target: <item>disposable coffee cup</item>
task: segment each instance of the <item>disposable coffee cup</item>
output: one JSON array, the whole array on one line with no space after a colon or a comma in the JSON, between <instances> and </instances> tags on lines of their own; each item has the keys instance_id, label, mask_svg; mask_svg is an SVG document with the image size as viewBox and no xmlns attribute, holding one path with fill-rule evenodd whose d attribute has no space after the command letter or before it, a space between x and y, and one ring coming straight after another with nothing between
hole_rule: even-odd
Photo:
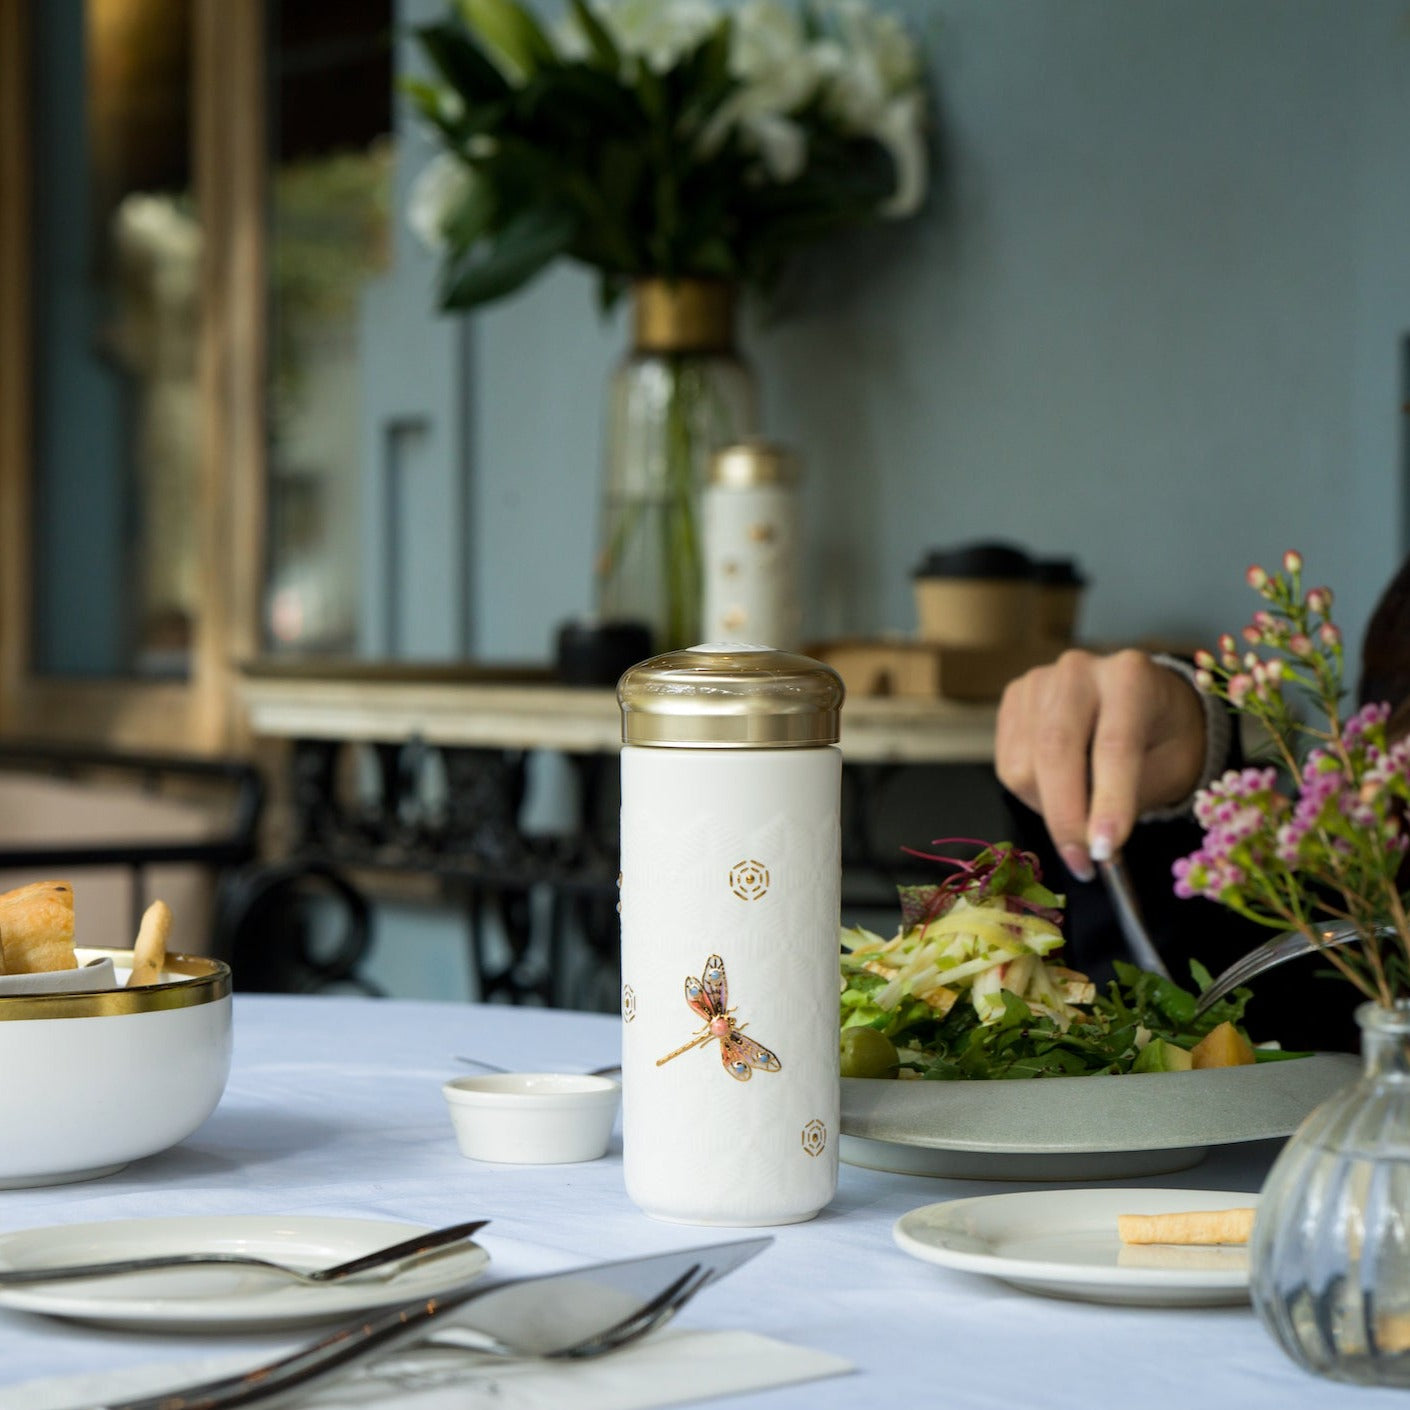
<instances>
[{"instance_id":1,"label":"disposable coffee cup","mask_svg":"<svg viewBox=\"0 0 1410 1410\"><path fill-rule=\"evenodd\" d=\"M1024 551L1001 543L979 543L932 551L914 573L919 639L941 646L969 649L992 649L1020 644L1033 639L1039 632L1040 592L1033 561Z\"/></svg>"},{"instance_id":2,"label":"disposable coffee cup","mask_svg":"<svg viewBox=\"0 0 1410 1410\"><path fill-rule=\"evenodd\" d=\"M1074 641L1079 610L1086 583L1072 559L1039 560L1035 567L1039 601L1038 609L1039 631L1045 639L1066 644Z\"/></svg>"}]
</instances>

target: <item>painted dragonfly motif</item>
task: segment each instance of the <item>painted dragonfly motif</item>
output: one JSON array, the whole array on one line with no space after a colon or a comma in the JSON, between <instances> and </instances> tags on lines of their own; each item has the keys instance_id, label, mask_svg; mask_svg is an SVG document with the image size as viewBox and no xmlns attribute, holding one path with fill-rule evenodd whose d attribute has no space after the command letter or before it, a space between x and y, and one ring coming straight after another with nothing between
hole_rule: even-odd
<instances>
[{"instance_id":1,"label":"painted dragonfly motif","mask_svg":"<svg viewBox=\"0 0 1410 1410\"><path fill-rule=\"evenodd\" d=\"M737 1023L728 1004L728 986L724 963L719 955L713 954L706 958L701 977L688 976L685 980L684 991L687 1004L694 1013L705 1021L705 1025L690 1041L657 1061L658 1067L692 1049L718 1039L722 1066L737 1081L749 1081L754 1070L774 1072L781 1070L781 1062L776 1055L742 1032L745 1025Z\"/></svg>"}]
</instances>

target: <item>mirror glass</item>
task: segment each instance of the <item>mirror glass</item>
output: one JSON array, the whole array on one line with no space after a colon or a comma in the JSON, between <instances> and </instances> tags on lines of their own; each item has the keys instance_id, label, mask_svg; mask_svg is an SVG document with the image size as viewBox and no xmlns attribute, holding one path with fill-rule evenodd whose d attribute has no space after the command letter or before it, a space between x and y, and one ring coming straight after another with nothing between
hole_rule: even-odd
<instances>
[{"instance_id":1,"label":"mirror glass","mask_svg":"<svg viewBox=\"0 0 1410 1410\"><path fill-rule=\"evenodd\" d=\"M192 192L192 0L47 0L31 7L33 52L32 165L34 356L33 665L41 675L179 677L187 675L196 609L198 549L193 540L200 446L197 362L201 323L201 232Z\"/></svg>"}]
</instances>

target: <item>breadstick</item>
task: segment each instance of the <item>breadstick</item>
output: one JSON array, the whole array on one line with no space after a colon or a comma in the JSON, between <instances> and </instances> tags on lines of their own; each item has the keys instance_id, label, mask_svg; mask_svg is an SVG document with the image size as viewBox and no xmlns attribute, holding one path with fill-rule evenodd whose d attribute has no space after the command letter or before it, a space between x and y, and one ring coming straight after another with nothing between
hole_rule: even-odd
<instances>
[{"instance_id":1,"label":"breadstick","mask_svg":"<svg viewBox=\"0 0 1410 1410\"><path fill-rule=\"evenodd\" d=\"M1191 1245L1246 1244L1250 1238L1255 1212L1252 1207L1221 1210L1178 1212L1149 1215L1126 1214L1118 1216L1117 1222L1120 1239L1126 1244L1166 1244Z\"/></svg>"},{"instance_id":2,"label":"breadstick","mask_svg":"<svg viewBox=\"0 0 1410 1410\"><path fill-rule=\"evenodd\" d=\"M74 969L77 965L74 949L74 904L71 884L61 881L43 881L0 894L0 943L3 947L3 973L18 974Z\"/></svg>"},{"instance_id":3,"label":"breadstick","mask_svg":"<svg viewBox=\"0 0 1410 1410\"><path fill-rule=\"evenodd\" d=\"M159 982L164 964L167 940L172 926L172 913L164 901L156 900L145 910L133 951L133 962L127 986L132 987Z\"/></svg>"}]
</instances>

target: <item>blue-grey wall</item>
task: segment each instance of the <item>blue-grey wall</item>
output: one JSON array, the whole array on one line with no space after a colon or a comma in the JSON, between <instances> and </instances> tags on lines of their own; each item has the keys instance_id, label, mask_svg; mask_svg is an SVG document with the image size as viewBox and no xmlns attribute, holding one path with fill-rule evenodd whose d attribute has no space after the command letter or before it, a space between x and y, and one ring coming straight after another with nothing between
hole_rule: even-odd
<instances>
[{"instance_id":1,"label":"blue-grey wall","mask_svg":"<svg viewBox=\"0 0 1410 1410\"><path fill-rule=\"evenodd\" d=\"M949 176L924 220L849 241L807 264L801 314L746 338L761 380L767 427L806 455L810 634L913 629L909 571L926 546L997 534L1081 559L1092 579L1083 630L1094 641L1164 636L1203 640L1244 621L1254 601L1241 581L1244 565L1299 545L1314 576L1338 588L1340 617L1354 634L1406 546L1400 359L1410 320L1410 14L1402 0L913 0L899 5L926 37ZM471 318L470 637L478 655L509 660L547 656L558 621L589 609L606 378L624 343L623 322L600 323L588 274L560 268L515 299ZM374 971L399 992L469 994L459 919L381 911Z\"/></svg>"},{"instance_id":2,"label":"blue-grey wall","mask_svg":"<svg viewBox=\"0 0 1410 1410\"><path fill-rule=\"evenodd\" d=\"M1250 611L1243 566L1299 545L1314 577L1338 588L1342 620L1356 632L1403 549L1401 341L1410 327L1410 191L1404 147L1410 128L1410 23L1402 0L911 0L899 5L923 36L935 79L949 177L921 222L858 237L808 262L801 314L746 338L762 384L766 425L806 456L810 634L913 629L909 571L926 546L993 534L1081 559L1092 580L1083 626L1091 639L1208 638ZM472 635L477 653L503 659L545 655L558 620L589 608L605 382L624 341L623 324L598 321L588 274L566 268L474 319Z\"/></svg>"}]
</instances>

